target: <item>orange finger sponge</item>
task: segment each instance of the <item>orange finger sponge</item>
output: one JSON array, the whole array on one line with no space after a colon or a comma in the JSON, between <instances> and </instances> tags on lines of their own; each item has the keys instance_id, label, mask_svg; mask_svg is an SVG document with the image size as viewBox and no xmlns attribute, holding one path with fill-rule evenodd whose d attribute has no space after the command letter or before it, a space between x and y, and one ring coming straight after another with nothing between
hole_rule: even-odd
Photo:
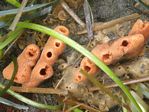
<instances>
[{"instance_id":1,"label":"orange finger sponge","mask_svg":"<svg viewBox=\"0 0 149 112\"><path fill-rule=\"evenodd\" d=\"M141 34L136 34L134 35L133 35L122 37L111 42L106 43L97 45L92 51L93 54L95 55L102 61L107 65L113 64L114 63L124 58L131 58L136 56L142 51L144 46L145 40L144 36ZM80 69L82 69L89 73L89 74L94 75L98 72L98 69L95 64L91 62L88 58L85 57L81 62L80 67ZM77 83L81 82L86 80L85 76L83 74L79 73L79 70L73 74L75 78L74 78Z\"/></svg>"},{"instance_id":2,"label":"orange finger sponge","mask_svg":"<svg viewBox=\"0 0 149 112\"><path fill-rule=\"evenodd\" d=\"M111 63L113 59L112 53L110 47L108 43L103 43L105 44L100 44L95 47L91 52L95 55L106 64L108 65L111 64Z\"/></svg>"},{"instance_id":3,"label":"orange finger sponge","mask_svg":"<svg viewBox=\"0 0 149 112\"><path fill-rule=\"evenodd\" d=\"M18 57L17 59L18 63L18 70L14 80L14 82L22 84L26 82L28 82L28 81L30 78L31 71L33 67L36 63L37 59L38 59L40 54L40 50L38 46L33 44L29 45L28 45ZM9 80L11 79L14 68L14 66L12 62L3 70L3 74L4 78Z\"/></svg>"},{"instance_id":4,"label":"orange finger sponge","mask_svg":"<svg viewBox=\"0 0 149 112\"><path fill-rule=\"evenodd\" d=\"M52 38L49 38L45 46L49 46L53 48L56 52L55 51L56 55L58 55L62 54L62 53L64 50L66 46L67 45L63 44L65 43L57 39L50 37ZM69 36L69 30L64 26L59 26L57 27L53 30L57 31L57 32L62 34L66 36Z\"/></svg>"},{"instance_id":5,"label":"orange finger sponge","mask_svg":"<svg viewBox=\"0 0 149 112\"><path fill-rule=\"evenodd\" d=\"M82 59L84 60L82 60L80 65L81 69L85 70L86 71L90 74L95 74L98 70L97 66L86 57L84 58Z\"/></svg>"},{"instance_id":6,"label":"orange finger sponge","mask_svg":"<svg viewBox=\"0 0 149 112\"><path fill-rule=\"evenodd\" d=\"M45 45L41 54L40 58L34 68L31 74L31 76L29 82L25 84L22 85L24 86L31 87L35 87L39 85L40 83L49 78L53 75L53 71L52 66L55 62L60 54L64 51L65 47L65 44L61 41L57 39L50 37ZM66 36L70 35L69 34L69 30L66 27L62 26L57 26L54 30Z\"/></svg>"},{"instance_id":7,"label":"orange finger sponge","mask_svg":"<svg viewBox=\"0 0 149 112\"><path fill-rule=\"evenodd\" d=\"M81 60L80 68L85 71L92 75L96 74L98 71L98 67L86 57L84 58L83 58L82 62ZM86 80L86 77L82 74L78 71L80 70L76 71L76 75L77 74L75 78L76 83L77 82L84 81Z\"/></svg>"}]
</instances>

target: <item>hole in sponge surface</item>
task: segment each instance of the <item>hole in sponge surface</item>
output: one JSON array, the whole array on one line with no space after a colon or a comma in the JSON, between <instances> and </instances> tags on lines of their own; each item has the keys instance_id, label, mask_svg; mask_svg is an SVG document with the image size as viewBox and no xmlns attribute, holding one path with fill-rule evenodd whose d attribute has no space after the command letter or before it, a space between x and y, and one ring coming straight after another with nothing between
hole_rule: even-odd
<instances>
[{"instance_id":1,"label":"hole in sponge surface","mask_svg":"<svg viewBox=\"0 0 149 112\"><path fill-rule=\"evenodd\" d=\"M47 55L48 58L51 58L52 56L52 52L48 52Z\"/></svg>"},{"instance_id":2,"label":"hole in sponge surface","mask_svg":"<svg viewBox=\"0 0 149 112\"><path fill-rule=\"evenodd\" d=\"M67 32L65 28L59 28L59 31L63 33L64 34Z\"/></svg>"},{"instance_id":3,"label":"hole in sponge surface","mask_svg":"<svg viewBox=\"0 0 149 112\"><path fill-rule=\"evenodd\" d=\"M35 55L31 52L28 53L30 57L33 57Z\"/></svg>"},{"instance_id":4,"label":"hole in sponge surface","mask_svg":"<svg viewBox=\"0 0 149 112\"><path fill-rule=\"evenodd\" d=\"M81 80L82 79L80 75L78 75L78 79Z\"/></svg>"},{"instance_id":5,"label":"hole in sponge surface","mask_svg":"<svg viewBox=\"0 0 149 112\"><path fill-rule=\"evenodd\" d=\"M41 76L42 75L46 75L46 68L42 68L40 71Z\"/></svg>"},{"instance_id":6,"label":"hole in sponge surface","mask_svg":"<svg viewBox=\"0 0 149 112\"><path fill-rule=\"evenodd\" d=\"M103 60L106 60L110 58L110 54L104 54L103 56Z\"/></svg>"},{"instance_id":7,"label":"hole in sponge surface","mask_svg":"<svg viewBox=\"0 0 149 112\"><path fill-rule=\"evenodd\" d=\"M60 43L59 42L55 42L55 46L58 47L60 46Z\"/></svg>"},{"instance_id":8,"label":"hole in sponge surface","mask_svg":"<svg viewBox=\"0 0 149 112\"><path fill-rule=\"evenodd\" d=\"M127 47L128 43L128 41L127 40L123 40L122 45L122 46Z\"/></svg>"},{"instance_id":9,"label":"hole in sponge surface","mask_svg":"<svg viewBox=\"0 0 149 112\"><path fill-rule=\"evenodd\" d=\"M89 72L91 68L89 66L85 66L84 69L86 72Z\"/></svg>"}]
</instances>

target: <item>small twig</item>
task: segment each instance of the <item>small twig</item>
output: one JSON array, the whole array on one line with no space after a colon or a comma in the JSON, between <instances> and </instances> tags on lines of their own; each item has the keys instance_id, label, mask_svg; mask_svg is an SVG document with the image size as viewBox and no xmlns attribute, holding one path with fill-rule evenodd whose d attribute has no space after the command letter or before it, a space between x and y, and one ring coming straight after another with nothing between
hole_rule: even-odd
<instances>
[{"instance_id":1,"label":"small twig","mask_svg":"<svg viewBox=\"0 0 149 112\"><path fill-rule=\"evenodd\" d=\"M31 88L23 87L11 86L11 88L10 89L17 92L29 93L33 93L44 94L54 94L63 95L64 96L68 94L68 92L63 90L56 89L52 88Z\"/></svg>"},{"instance_id":2,"label":"small twig","mask_svg":"<svg viewBox=\"0 0 149 112\"><path fill-rule=\"evenodd\" d=\"M15 28L21 17L23 10L26 5L28 1L29 0L23 0L21 6L18 11L17 16L16 14L15 18L9 28L10 30L14 31Z\"/></svg>"},{"instance_id":3,"label":"small twig","mask_svg":"<svg viewBox=\"0 0 149 112\"><path fill-rule=\"evenodd\" d=\"M62 112L65 112L66 104L64 103L63 105Z\"/></svg>"},{"instance_id":4,"label":"small twig","mask_svg":"<svg viewBox=\"0 0 149 112\"><path fill-rule=\"evenodd\" d=\"M137 83L145 82L149 81L149 75L148 77L144 77L136 79L124 81L123 82L124 85L136 84ZM111 88L118 87L118 85L116 84L111 84L104 86L107 88ZM90 87L89 91L94 91L101 90L99 88L95 87L91 88Z\"/></svg>"},{"instance_id":5,"label":"small twig","mask_svg":"<svg viewBox=\"0 0 149 112\"><path fill-rule=\"evenodd\" d=\"M77 102L77 101L72 101L72 103L80 104L80 107L84 109L90 110L91 112L100 112L99 110L96 109L89 106L83 103ZM68 101L69 102L69 101ZM69 103L68 103L69 104Z\"/></svg>"},{"instance_id":6,"label":"small twig","mask_svg":"<svg viewBox=\"0 0 149 112\"><path fill-rule=\"evenodd\" d=\"M70 99L63 100L63 98L62 97L58 97L58 100L61 101L62 101L67 104L72 105L80 105L80 108L83 109L89 110L91 112L100 112L100 111L94 108L83 103L81 103L77 101Z\"/></svg>"},{"instance_id":7,"label":"small twig","mask_svg":"<svg viewBox=\"0 0 149 112\"><path fill-rule=\"evenodd\" d=\"M72 9L70 9L66 2L62 2L61 4L63 8L67 11L67 13L71 14L70 15L80 26L85 27L85 23L76 15Z\"/></svg>"},{"instance_id":8,"label":"small twig","mask_svg":"<svg viewBox=\"0 0 149 112\"><path fill-rule=\"evenodd\" d=\"M62 82L64 78L64 76L62 76L62 77L58 82L55 87L56 90L60 85Z\"/></svg>"},{"instance_id":9,"label":"small twig","mask_svg":"<svg viewBox=\"0 0 149 112\"><path fill-rule=\"evenodd\" d=\"M112 20L108 22L102 23L104 24L99 23L95 23L93 29L93 31L97 31L101 30L114 26L114 25L124 23L124 22L139 18L141 16L137 13L133 13L135 14L132 14L128 16L123 17L113 20ZM83 34L87 33L87 30L82 30L84 31L79 31L78 34Z\"/></svg>"},{"instance_id":10,"label":"small twig","mask_svg":"<svg viewBox=\"0 0 149 112\"><path fill-rule=\"evenodd\" d=\"M56 94L63 95L67 95L67 91L57 89L51 88L31 88L21 87L11 86L11 89L14 91L18 92L31 93L47 94ZM128 80L123 82L125 84L123 85L128 85L138 83L145 82L149 81L149 77L142 77L144 78L140 78L132 80ZM104 86L107 88L111 88L118 87L118 85L116 84L111 84ZM95 87L91 88L90 87L89 91L94 91L101 90L99 88Z\"/></svg>"},{"instance_id":11,"label":"small twig","mask_svg":"<svg viewBox=\"0 0 149 112\"><path fill-rule=\"evenodd\" d=\"M149 14L149 10L144 10L143 13L145 14Z\"/></svg>"},{"instance_id":12,"label":"small twig","mask_svg":"<svg viewBox=\"0 0 149 112\"><path fill-rule=\"evenodd\" d=\"M74 110L76 108L81 106L81 104L78 104L74 106L65 111L66 112L72 112L72 110Z\"/></svg>"}]
</instances>

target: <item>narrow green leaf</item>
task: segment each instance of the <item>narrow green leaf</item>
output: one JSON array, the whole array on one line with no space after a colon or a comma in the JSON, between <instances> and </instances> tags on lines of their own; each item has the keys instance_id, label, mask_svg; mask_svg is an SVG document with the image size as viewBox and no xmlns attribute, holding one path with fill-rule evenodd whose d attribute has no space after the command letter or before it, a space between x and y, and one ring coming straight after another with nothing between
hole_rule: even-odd
<instances>
[{"instance_id":1,"label":"narrow green leaf","mask_svg":"<svg viewBox=\"0 0 149 112\"><path fill-rule=\"evenodd\" d=\"M149 89L145 84L141 83L134 85L131 86L131 88L137 92L138 95L139 93L139 96L143 96L147 98L148 100L149 98Z\"/></svg>"},{"instance_id":2,"label":"narrow green leaf","mask_svg":"<svg viewBox=\"0 0 149 112\"><path fill-rule=\"evenodd\" d=\"M76 108L72 111L75 112L84 112L78 108Z\"/></svg>"},{"instance_id":3,"label":"narrow green leaf","mask_svg":"<svg viewBox=\"0 0 149 112\"><path fill-rule=\"evenodd\" d=\"M23 29L21 28L16 28L16 30L14 31L9 32L6 38L3 42L1 42L0 46L0 50L4 49L5 47L18 37L23 31Z\"/></svg>"},{"instance_id":4,"label":"narrow green leaf","mask_svg":"<svg viewBox=\"0 0 149 112\"><path fill-rule=\"evenodd\" d=\"M14 97L19 100L27 104L37 108L44 109L53 110L57 110L61 108L61 106L57 105L55 106L43 104L33 101L19 94L12 91L13 90L8 89L6 92ZM4 87L0 82L0 88L4 88Z\"/></svg>"},{"instance_id":5,"label":"narrow green leaf","mask_svg":"<svg viewBox=\"0 0 149 112\"><path fill-rule=\"evenodd\" d=\"M3 50L0 50L0 59L2 59L3 55Z\"/></svg>"},{"instance_id":6,"label":"narrow green leaf","mask_svg":"<svg viewBox=\"0 0 149 112\"><path fill-rule=\"evenodd\" d=\"M5 1L12 5L18 8L22 5L16 0L7 0Z\"/></svg>"},{"instance_id":7,"label":"narrow green leaf","mask_svg":"<svg viewBox=\"0 0 149 112\"><path fill-rule=\"evenodd\" d=\"M123 106L122 107L122 111L124 112L128 112L126 108ZM126 103L124 99L124 97L122 97L122 102L125 103Z\"/></svg>"},{"instance_id":8,"label":"narrow green leaf","mask_svg":"<svg viewBox=\"0 0 149 112\"><path fill-rule=\"evenodd\" d=\"M131 92L132 96L133 95L137 102L140 107L141 107L142 111L143 112L149 112L149 105L144 102L136 92L132 91ZM136 112L137 111L135 107L134 107L132 103L131 102L132 107L131 105L132 111L132 112Z\"/></svg>"},{"instance_id":9,"label":"narrow green leaf","mask_svg":"<svg viewBox=\"0 0 149 112\"><path fill-rule=\"evenodd\" d=\"M29 6L24 8L23 11L23 13L27 12L38 9L39 8L45 7L46 6L50 4L51 3L47 3L43 4L37 4L33 6ZM0 17L11 15L13 15L17 14L17 13L19 9L12 9L8 10L0 11Z\"/></svg>"},{"instance_id":10,"label":"narrow green leaf","mask_svg":"<svg viewBox=\"0 0 149 112\"><path fill-rule=\"evenodd\" d=\"M26 106L14 103L14 102L8 100L1 97L0 98L0 103L10 106L11 106L18 109L23 110L21 109L25 110L27 110L30 109Z\"/></svg>"}]
</instances>

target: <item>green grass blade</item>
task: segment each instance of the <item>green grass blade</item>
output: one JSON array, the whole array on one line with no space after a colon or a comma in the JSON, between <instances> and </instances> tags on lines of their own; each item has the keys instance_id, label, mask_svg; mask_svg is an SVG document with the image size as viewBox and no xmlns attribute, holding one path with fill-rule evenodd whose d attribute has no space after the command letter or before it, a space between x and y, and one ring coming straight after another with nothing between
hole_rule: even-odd
<instances>
[{"instance_id":1,"label":"green grass blade","mask_svg":"<svg viewBox=\"0 0 149 112\"><path fill-rule=\"evenodd\" d=\"M139 106L140 104L140 106L143 111L144 112L149 112L149 105L145 102L143 100L136 92L132 91L131 92L132 96L133 95L136 100L138 104ZM131 107L133 112L137 111L136 110L136 108L134 108L133 104L132 103L129 105L132 105Z\"/></svg>"},{"instance_id":2,"label":"green grass blade","mask_svg":"<svg viewBox=\"0 0 149 112\"><path fill-rule=\"evenodd\" d=\"M22 110L28 110L29 108L28 107L23 105L17 104L11 101L4 98L0 97L0 103L10 106L11 106L17 109Z\"/></svg>"},{"instance_id":3,"label":"green grass blade","mask_svg":"<svg viewBox=\"0 0 149 112\"><path fill-rule=\"evenodd\" d=\"M8 89L6 92L14 97L19 100L27 104L37 108L44 109L53 110L57 110L61 108L62 107L58 105L56 106L48 105L39 103L31 100L19 94L12 91L13 90ZM0 88L4 88L4 87L0 82Z\"/></svg>"},{"instance_id":4,"label":"green grass blade","mask_svg":"<svg viewBox=\"0 0 149 112\"><path fill-rule=\"evenodd\" d=\"M23 9L23 13L32 11L46 6L50 5L50 3L47 3L43 4L37 4L33 6L28 6ZM0 17L8 16L9 15L13 15L17 14L17 13L19 9L12 9L8 10L0 11Z\"/></svg>"},{"instance_id":5,"label":"green grass blade","mask_svg":"<svg viewBox=\"0 0 149 112\"><path fill-rule=\"evenodd\" d=\"M18 37L23 31L23 29L22 28L18 28L14 31L12 31L9 33L4 41L0 43L0 50L4 49L5 47Z\"/></svg>"},{"instance_id":6,"label":"green grass blade","mask_svg":"<svg viewBox=\"0 0 149 112\"><path fill-rule=\"evenodd\" d=\"M60 34L53 30L47 27L40 25L32 23L21 22L16 25L23 28L27 28L42 32L43 33L50 35L53 37L58 39L62 41L68 45L75 49L81 53L85 56L87 57L93 62L102 70L116 83L118 84L118 85L123 91L127 96L129 99L135 106L138 110L138 112L142 112L141 108L139 106L134 98L131 94L129 90L116 75L110 68L109 70L109 67L103 63L100 59L90 52L76 42L69 38L68 38L65 36L61 34Z\"/></svg>"},{"instance_id":7,"label":"green grass blade","mask_svg":"<svg viewBox=\"0 0 149 112\"><path fill-rule=\"evenodd\" d=\"M0 49L0 59L2 59L3 55L3 50ZM1 44L1 43L0 42L0 44Z\"/></svg>"},{"instance_id":8,"label":"green grass blade","mask_svg":"<svg viewBox=\"0 0 149 112\"><path fill-rule=\"evenodd\" d=\"M18 8L22 5L16 0L7 0L5 1L12 5Z\"/></svg>"},{"instance_id":9,"label":"green grass blade","mask_svg":"<svg viewBox=\"0 0 149 112\"><path fill-rule=\"evenodd\" d=\"M72 111L75 112L84 112L78 108L76 108Z\"/></svg>"}]
</instances>

